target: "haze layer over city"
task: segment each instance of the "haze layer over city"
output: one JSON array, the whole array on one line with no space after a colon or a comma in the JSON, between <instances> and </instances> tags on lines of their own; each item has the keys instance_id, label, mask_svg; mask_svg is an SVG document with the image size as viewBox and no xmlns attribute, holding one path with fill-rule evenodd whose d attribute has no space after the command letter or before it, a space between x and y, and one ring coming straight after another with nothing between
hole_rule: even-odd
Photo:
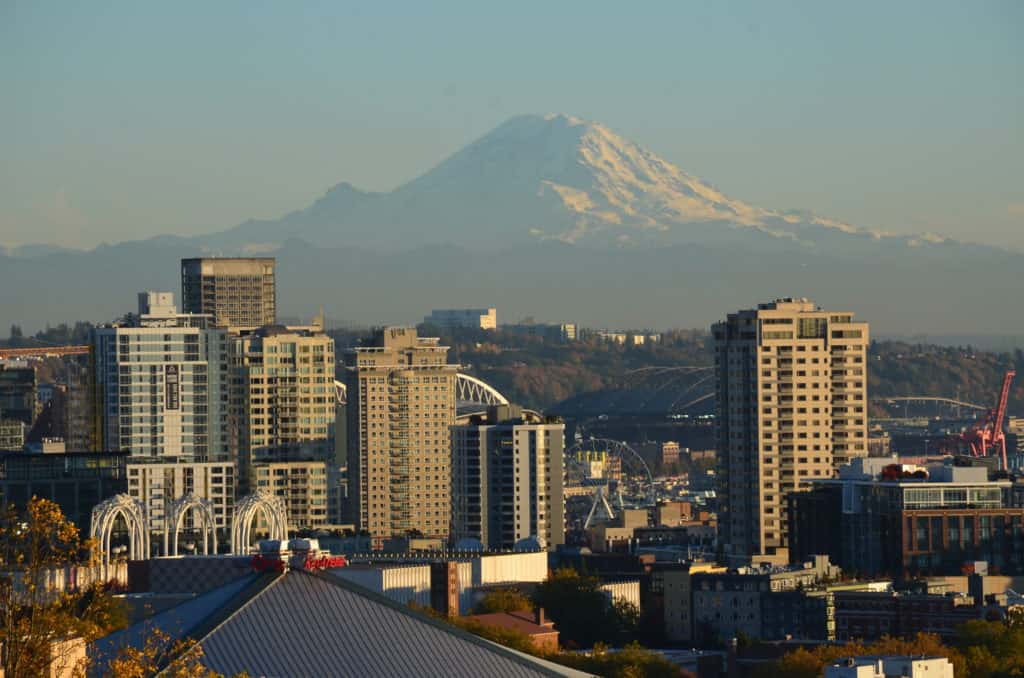
<instances>
[{"instance_id":1,"label":"haze layer over city","mask_svg":"<svg viewBox=\"0 0 1024 678\"><path fill-rule=\"evenodd\" d=\"M795 3L300 3L51 4L14 1L0 5L0 600L0 676L529 676L995 678L1024 674L1024 44L1021 2Z\"/></svg>"}]
</instances>

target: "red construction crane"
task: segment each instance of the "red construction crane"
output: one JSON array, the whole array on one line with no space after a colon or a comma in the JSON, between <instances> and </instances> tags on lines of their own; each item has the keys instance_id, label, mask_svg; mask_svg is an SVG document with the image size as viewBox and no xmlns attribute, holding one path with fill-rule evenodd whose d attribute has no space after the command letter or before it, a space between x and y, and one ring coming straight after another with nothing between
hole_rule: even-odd
<instances>
[{"instance_id":1,"label":"red construction crane","mask_svg":"<svg viewBox=\"0 0 1024 678\"><path fill-rule=\"evenodd\" d=\"M979 419L974 425L960 435L960 441L967 446L973 456L977 457L998 455L1001 459L1003 469L1008 470L1005 435L1003 428L1011 385L1017 372L1010 370L1005 373L1001 392L995 408L989 409L983 419Z\"/></svg>"}]
</instances>

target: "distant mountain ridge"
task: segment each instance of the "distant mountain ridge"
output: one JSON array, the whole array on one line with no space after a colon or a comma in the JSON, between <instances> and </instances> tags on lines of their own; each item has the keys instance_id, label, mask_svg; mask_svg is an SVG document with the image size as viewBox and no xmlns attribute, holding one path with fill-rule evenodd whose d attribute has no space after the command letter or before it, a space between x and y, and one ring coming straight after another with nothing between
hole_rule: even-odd
<instances>
[{"instance_id":1,"label":"distant mountain ridge","mask_svg":"<svg viewBox=\"0 0 1024 678\"><path fill-rule=\"evenodd\" d=\"M781 212L756 207L735 199L600 124L559 114L517 116L460 150L419 177L387 193L364 192L347 183L338 184L310 206L274 220L249 221L210 238L222 247L264 248L294 236L322 245L358 244L373 247L405 247L445 241L466 246L500 246L538 240L557 240L572 244L607 246L724 241L736 236L729 229L747 230L814 248L836 235L915 246L945 241L933 235L894 236L796 210Z\"/></svg>"},{"instance_id":2,"label":"distant mountain ridge","mask_svg":"<svg viewBox=\"0 0 1024 678\"><path fill-rule=\"evenodd\" d=\"M312 315L322 304L329 317L362 324L418 322L432 307L498 306L501 322L527 316L599 327L702 327L736 309L781 296L809 296L827 307L852 310L888 333L1024 333L1024 298L1018 287L1024 276L1024 259L1016 252L929 235L897 236L798 211L777 211L745 204L597 123L562 115L514 117L417 178L389 192L367 192L341 182L312 204L273 220L253 220L200 237L167 236L101 246L87 252L31 245L0 253L0 320L38 329L47 322L106 321L131 309L136 289L179 289L178 258L201 255L271 254L279 259L278 304L285 316Z\"/></svg>"}]
</instances>

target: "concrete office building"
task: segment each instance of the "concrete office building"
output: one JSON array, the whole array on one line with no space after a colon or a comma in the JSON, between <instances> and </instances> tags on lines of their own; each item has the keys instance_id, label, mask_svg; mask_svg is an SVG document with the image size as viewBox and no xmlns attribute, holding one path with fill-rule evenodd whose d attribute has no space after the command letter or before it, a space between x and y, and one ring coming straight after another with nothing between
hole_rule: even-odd
<instances>
[{"instance_id":1,"label":"concrete office building","mask_svg":"<svg viewBox=\"0 0 1024 678\"><path fill-rule=\"evenodd\" d=\"M3 418L3 414L0 410L0 451L17 451L22 449L25 443L26 426L23 422L17 419L9 419Z\"/></svg>"},{"instance_id":2,"label":"concrete office building","mask_svg":"<svg viewBox=\"0 0 1024 678\"><path fill-rule=\"evenodd\" d=\"M127 493L144 504L151 529L162 533L173 503L189 493L211 502L216 526L220 529L229 528L236 495L235 465L230 461L208 462L175 462L129 459L127 466ZM193 516L187 513L185 527L191 527Z\"/></svg>"},{"instance_id":3,"label":"concrete office building","mask_svg":"<svg viewBox=\"0 0 1024 678\"><path fill-rule=\"evenodd\" d=\"M782 299L732 314L713 326L718 411L716 419L721 510L719 518L720 540L731 563L738 564L752 559L787 561L786 494L803 489L803 481L834 476L838 467L867 453L866 352L869 340L868 323L854 322L852 313L821 310L810 299Z\"/></svg>"},{"instance_id":4,"label":"concrete office building","mask_svg":"<svg viewBox=\"0 0 1024 678\"><path fill-rule=\"evenodd\" d=\"M513 548L518 541L533 536L538 538L550 550L565 542L563 481L565 428L562 420L541 417L515 406L490 407L486 415L473 416L468 423L452 427L452 540L457 541L464 538L478 539L485 547L496 550Z\"/></svg>"},{"instance_id":5,"label":"concrete office building","mask_svg":"<svg viewBox=\"0 0 1024 678\"><path fill-rule=\"evenodd\" d=\"M139 315L120 322L95 328L92 333L94 360L94 399L100 419L97 446L106 451L128 451L134 457L187 461L222 461L228 459L228 419L227 344L225 330L211 327L212 317L177 313L160 293L152 293L140 298Z\"/></svg>"},{"instance_id":6,"label":"concrete office building","mask_svg":"<svg viewBox=\"0 0 1024 678\"><path fill-rule=\"evenodd\" d=\"M183 310L189 313L213 315L217 325L235 330L249 330L276 323L275 258L192 258L182 260L182 284Z\"/></svg>"},{"instance_id":7,"label":"concrete office building","mask_svg":"<svg viewBox=\"0 0 1024 678\"><path fill-rule=\"evenodd\" d=\"M884 657L851 657L832 664L825 669L824 678L954 678L954 667L946 657L908 656L886 656Z\"/></svg>"},{"instance_id":8,"label":"concrete office building","mask_svg":"<svg viewBox=\"0 0 1024 678\"><path fill-rule=\"evenodd\" d=\"M38 413L36 390L37 384L35 369L22 361L6 363L0 363L0 411L5 419L15 419L24 423L27 427L31 427Z\"/></svg>"},{"instance_id":9,"label":"concrete office building","mask_svg":"<svg viewBox=\"0 0 1024 678\"><path fill-rule=\"evenodd\" d=\"M323 333L320 324L305 327L266 326L249 333L231 337L229 354L231 379L231 418L243 489L251 482L249 471L253 463L264 461L306 460L327 460L334 455L334 425L336 413L334 340Z\"/></svg>"},{"instance_id":10,"label":"concrete office building","mask_svg":"<svg viewBox=\"0 0 1024 678\"><path fill-rule=\"evenodd\" d=\"M88 534L92 508L105 499L127 490L126 466L128 458L127 453L82 453L31 454L15 451L0 453L0 509L10 504L23 508L32 497L45 498L58 504L66 517L76 524L82 534Z\"/></svg>"},{"instance_id":11,"label":"concrete office building","mask_svg":"<svg viewBox=\"0 0 1024 678\"><path fill-rule=\"evenodd\" d=\"M789 496L792 556L796 560L815 554L827 554L844 568L866 575L904 578L960 574L967 563L986 560L996 573L1018 576L1024 574L1024 508L1012 505L1012 482L1007 479L989 480L987 468L944 465L920 466L899 464L898 457L857 459L840 469L839 478L812 481L809 491Z\"/></svg>"},{"instance_id":12,"label":"concrete office building","mask_svg":"<svg viewBox=\"0 0 1024 678\"><path fill-rule=\"evenodd\" d=\"M66 448L75 451L99 451L97 443L98 431L98 423L95 416L94 393L92 381L93 375L88 358L82 359L68 355L64 360L67 383L66 399L64 410L64 427Z\"/></svg>"},{"instance_id":13,"label":"concrete office building","mask_svg":"<svg viewBox=\"0 0 1024 678\"><path fill-rule=\"evenodd\" d=\"M427 537L448 538L451 517L450 496L451 472L450 427L455 421L455 390L458 366L447 363L448 347L441 346L438 339L418 337L415 328L386 328L379 333L374 346L356 348L346 354L347 413L349 500L352 521L360 529L369 531L379 545L385 537L402 535L415 529Z\"/></svg>"},{"instance_id":14,"label":"concrete office building","mask_svg":"<svg viewBox=\"0 0 1024 678\"><path fill-rule=\"evenodd\" d=\"M324 461L281 461L255 464L252 471L256 488L269 491L281 498L287 509L288 529L318 528L328 523L328 483L327 468Z\"/></svg>"},{"instance_id":15,"label":"concrete office building","mask_svg":"<svg viewBox=\"0 0 1024 678\"><path fill-rule=\"evenodd\" d=\"M475 309L436 309L424 318L424 323L441 329L468 328L491 330L497 327L496 308L477 308Z\"/></svg>"},{"instance_id":16,"label":"concrete office building","mask_svg":"<svg viewBox=\"0 0 1024 678\"><path fill-rule=\"evenodd\" d=\"M782 640L788 637L810 639L827 639L835 636L829 609L832 603L828 595L816 595L814 588L824 581L836 578L840 574L839 569L831 564L825 555L807 563L790 567L743 567L723 572L704 572L692 574L690 585L692 596L692 628L695 642L734 638L741 634L766 640Z\"/></svg>"}]
</instances>

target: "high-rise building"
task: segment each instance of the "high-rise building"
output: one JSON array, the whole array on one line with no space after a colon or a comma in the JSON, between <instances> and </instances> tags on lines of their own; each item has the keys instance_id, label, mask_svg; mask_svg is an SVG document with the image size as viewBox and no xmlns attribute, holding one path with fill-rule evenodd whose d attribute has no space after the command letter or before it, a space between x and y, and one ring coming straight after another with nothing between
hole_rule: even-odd
<instances>
[{"instance_id":1,"label":"high-rise building","mask_svg":"<svg viewBox=\"0 0 1024 678\"><path fill-rule=\"evenodd\" d=\"M212 315L217 325L235 330L248 330L276 323L275 258L192 258L182 260L182 282L183 310L187 313Z\"/></svg>"},{"instance_id":2,"label":"high-rise building","mask_svg":"<svg viewBox=\"0 0 1024 678\"><path fill-rule=\"evenodd\" d=\"M25 443L26 425L21 420L4 418L1 410L0 413L0 451L17 451L22 449Z\"/></svg>"},{"instance_id":3,"label":"high-rise building","mask_svg":"<svg viewBox=\"0 0 1024 678\"><path fill-rule=\"evenodd\" d=\"M679 443L675 441L668 441L661 444L661 463L666 466L678 463L681 449Z\"/></svg>"},{"instance_id":4,"label":"high-rise building","mask_svg":"<svg viewBox=\"0 0 1024 678\"><path fill-rule=\"evenodd\" d=\"M265 490L280 497L287 509L288 529L318 528L328 523L328 486L327 467L324 461L281 461L256 463L252 471L256 488Z\"/></svg>"},{"instance_id":5,"label":"high-rise building","mask_svg":"<svg viewBox=\"0 0 1024 678\"><path fill-rule=\"evenodd\" d=\"M67 381L66 390L66 400L64 410L64 427L66 448L74 452L99 451L97 443L97 431L98 425L95 414L93 380L93 373L87 356L82 357L66 356L64 362Z\"/></svg>"},{"instance_id":6,"label":"high-rise building","mask_svg":"<svg viewBox=\"0 0 1024 678\"><path fill-rule=\"evenodd\" d=\"M228 421L227 338L225 330L213 327L210 316L176 313L174 307L150 302L162 299L158 294L141 301L138 315L121 322L95 328L92 333L94 360L94 400L99 416L97 447L106 451L128 451L132 456L185 461L220 461L228 459Z\"/></svg>"},{"instance_id":7,"label":"high-rise building","mask_svg":"<svg viewBox=\"0 0 1024 678\"><path fill-rule=\"evenodd\" d=\"M720 486L720 540L728 557L740 563L753 557L787 559L788 534L785 510L787 493L807 489L800 484L816 479L833 477L839 467L867 454L866 351L870 337L867 323L854 322L852 313L823 310L807 299L782 299L733 314L713 327L717 381L717 404L718 475Z\"/></svg>"},{"instance_id":8,"label":"high-rise building","mask_svg":"<svg viewBox=\"0 0 1024 678\"><path fill-rule=\"evenodd\" d=\"M564 516L563 467L565 426L561 421L526 412L515 406L490 407L486 415L472 417L468 423L452 426L452 539L474 538L490 549L511 549L522 539L537 537L548 549L565 542Z\"/></svg>"},{"instance_id":9,"label":"high-rise building","mask_svg":"<svg viewBox=\"0 0 1024 678\"><path fill-rule=\"evenodd\" d=\"M174 502L186 495L190 494L210 502L217 529L229 529L235 500L235 465L230 461L210 462L170 462L158 460L129 460L127 464L128 494L145 504L148 523L151 529L162 533ZM194 515L186 514L182 527L187 529L193 526Z\"/></svg>"},{"instance_id":10,"label":"high-rise building","mask_svg":"<svg viewBox=\"0 0 1024 678\"><path fill-rule=\"evenodd\" d=\"M0 411L4 418L19 420L29 427L33 424L38 413L36 392L37 384L35 369L22 362L14 362L6 364L0 363Z\"/></svg>"},{"instance_id":11,"label":"high-rise building","mask_svg":"<svg viewBox=\"0 0 1024 678\"><path fill-rule=\"evenodd\" d=\"M287 327L270 325L230 339L232 433L240 467L240 478L244 489L251 482L250 467L255 461L326 460L334 455L334 426L336 413L334 341L316 325L305 327Z\"/></svg>"},{"instance_id":12,"label":"high-rise building","mask_svg":"<svg viewBox=\"0 0 1024 678\"><path fill-rule=\"evenodd\" d=\"M447 538L450 524L450 428L455 418L455 392L458 366L447 363L448 346L441 346L438 339L418 337L415 328L386 328L376 338L376 345L353 349L346 356L349 505L356 528L369 531L376 540L417 531L427 537Z\"/></svg>"},{"instance_id":13,"label":"high-rise building","mask_svg":"<svg viewBox=\"0 0 1024 678\"><path fill-rule=\"evenodd\" d=\"M428 325L443 329L462 328L469 328L491 330L497 327L496 308L476 308L474 309L436 309L424 318L424 323Z\"/></svg>"}]
</instances>

